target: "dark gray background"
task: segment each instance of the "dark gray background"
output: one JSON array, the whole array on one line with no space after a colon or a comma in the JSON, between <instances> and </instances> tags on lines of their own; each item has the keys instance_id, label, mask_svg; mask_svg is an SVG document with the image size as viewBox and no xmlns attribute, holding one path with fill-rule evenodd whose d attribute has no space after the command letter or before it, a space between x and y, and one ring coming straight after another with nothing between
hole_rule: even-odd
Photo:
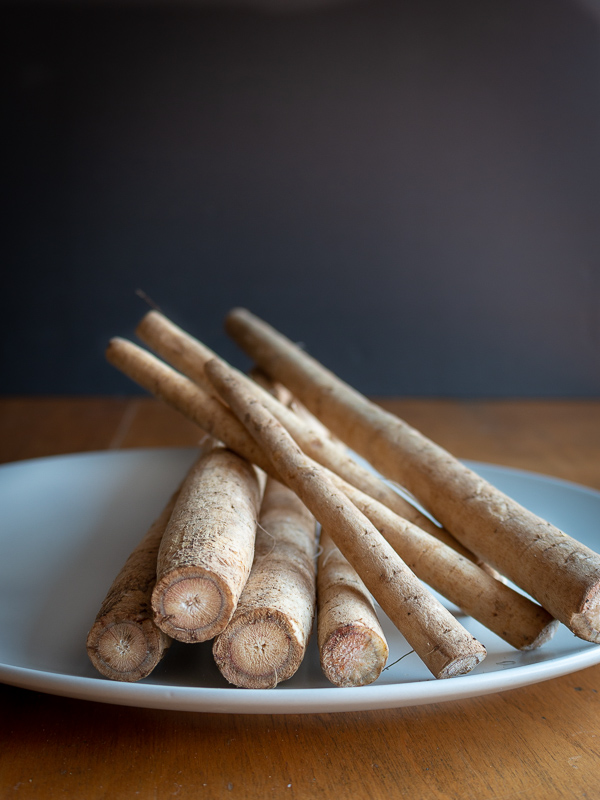
<instances>
[{"instance_id":1,"label":"dark gray background","mask_svg":"<svg viewBox=\"0 0 600 800\"><path fill-rule=\"evenodd\" d=\"M228 308L242 304L269 321L367 394L470 396L583 396L600 394L600 19L593 6L558 0L437 0L306 3L262 5L103 3L2 5L3 50L8 59L2 154L5 174L1 389L3 393L128 393L137 389L103 361L103 350L110 335L129 336L147 306L134 292L142 288L170 317L240 366L247 364L221 330Z\"/></svg>"}]
</instances>

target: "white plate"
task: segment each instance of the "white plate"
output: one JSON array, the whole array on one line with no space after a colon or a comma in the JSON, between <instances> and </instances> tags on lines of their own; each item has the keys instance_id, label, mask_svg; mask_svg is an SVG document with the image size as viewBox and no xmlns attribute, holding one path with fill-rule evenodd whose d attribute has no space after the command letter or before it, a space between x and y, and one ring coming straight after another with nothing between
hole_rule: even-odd
<instances>
[{"instance_id":1,"label":"white plate","mask_svg":"<svg viewBox=\"0 0 600 800\"><path fill-rule=\"evenodd\" d=\"M566 674L600 662L600 647L577 639L562 625L552 642L538 650L521 654L467 616L460 620L487 647L488 657L468 676L436 681L414 653L395 663L411 649L385 616L382 620L390 646L389 666L374 685L349 689L333 688L321 674L314 636L299 672L290 680L271 690L246 690L229 687L212 663L210 643L191 645L175 644L151 676L136 684L114 682L100 677L88 661L85 646L86 635L110 583L128 554L156 516L195 457L195 450L165 448L105 452L39 459L0 466L0 680L13 685L64 696L125 705L179 710L236 713L298 713L344 711L405 706L452 700L506 690ZM596 524L600 515L600 492L540 475L489 465L470 463L481 475L534 511L596 550L600 544Z\"/></svg>"}]
</instances>

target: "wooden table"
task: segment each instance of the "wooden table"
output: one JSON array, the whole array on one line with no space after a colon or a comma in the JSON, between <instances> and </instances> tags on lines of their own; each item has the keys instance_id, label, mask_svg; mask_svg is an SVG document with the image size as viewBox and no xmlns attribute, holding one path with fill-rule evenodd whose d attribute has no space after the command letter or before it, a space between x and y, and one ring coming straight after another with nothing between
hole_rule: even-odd
<instances>
[{"instance_id":1,"label":"wooden table","mask_svg":"<svg viewBox=\"0 0 600 800\"><path fill-rule=\"evenodd\" d=\"M264 798L465 798L600 798L600 670L600 666L524 688L470 700L381 711L308 715L224 715L147 710L76 701L0 685L0 797L5 798ZM600 489L600 401L499 401L388 400L381 402L458 456L542 472ZM0 400L0 462L71 452L139 446L177 446L196 443L198 430L153 400L144 398L32 398Z\"/></svg>"}]
</instances>

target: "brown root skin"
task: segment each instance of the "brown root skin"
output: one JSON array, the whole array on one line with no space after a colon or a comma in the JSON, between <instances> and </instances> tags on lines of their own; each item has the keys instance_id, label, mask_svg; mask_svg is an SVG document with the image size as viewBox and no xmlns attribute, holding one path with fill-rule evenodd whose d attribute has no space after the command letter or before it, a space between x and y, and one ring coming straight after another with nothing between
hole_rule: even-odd
<instances>
[{"instance_id":1,"label":"brown root skin","mask_svg":"<svg viewBox=\"0 0 600 800\"><path fill-rule=\"evenodd\" d=\"M387 614L436 677L456 665L457 674L462 674L461 670L470 670L485 657L485 649L425 588L371 523L333 483L326 470L305 456L284 428L266 408L249 396L234 374L218 361L210 361L205 370L221 395L271 460L282 481L292 488L328 532Z\"/></svg>"},{"instance_id":2,"label":"brown root skin","mask_svg":"<svg viewBox=\"0 0 600 800\"><path fill-rule=\"evenodd\" d=\"M557 630L558 623L547 611L527 597L492 577L488 572L412 524L394 514L385 506L351 487L345 487L346 493L355 504L372 522L418 577L515 648L523 650L533 649L549 641Z\"/></svg>"},{"instance_id":3,"label":"brown root skin","mask_svg":"<svg viewBox=\"0 0 600 800\"><path fill-rule=\"evenodd\" d=\"M274 379L282 383L341 439L389 479L405 487L426 508L466 547L538 601L551 615L571 628L575 634L586 640L596 641L600 633L598 614L586 607L587 599L600 591L600 555L530 512L498 490L407 423L368 400L264 322L244 309L235 309L227 317L226 330L254 361Z\"/></svg>"},{"instance_id":4,"label":"brown root skin","mask_svg":"<svg viewBox=\"0 0 600 800\"><path fill-rule=\"evenodd\" d=\"M213 645L213 654L219 670L230 683L243 688L271 688L293 676L303 659L310 634L315 610L315 546L316 526L314 518L293 492L275 480L269 479L266 486L257 532L254 564L232 620Z\"/></svg>"},{"instance_id":5,"label":"brown root skin","mask_svg":"<svg viewBox=\"0 0 600 800\"><path fill-rule=\"evenodd\" d=\"M152 594L152 605L157 625L175 639L186 642L201 642L214 637L224 629L231 618L251 568L254 551L256 524L262 491L262 483L255 469L246 461L225 448L217 446L198 460L185 480L162 540L158 556L156 585Z\"/></svg>"}]
</instances>

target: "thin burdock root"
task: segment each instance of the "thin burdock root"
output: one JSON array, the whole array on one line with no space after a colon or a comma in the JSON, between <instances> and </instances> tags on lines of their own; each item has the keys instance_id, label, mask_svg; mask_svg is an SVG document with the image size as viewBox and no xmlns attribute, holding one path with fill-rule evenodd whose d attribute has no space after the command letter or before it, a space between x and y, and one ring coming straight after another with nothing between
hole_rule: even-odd
<instances>
[{"instance_id":1,"label":"thin burdock root","mask_svg":"<svg viewBox=\"0 0 600 800\"><path fill-rule=\"evenodd\" d=\"M207 374L221 395L265 452L284 483L293 489L330 535L383 609L435 677L444 678L468 673L485 658L485 649L424 587L372 524L332 482L327 472L304 454L284 428L266 408L254 400L231 372L214 359L205 366Z\"/></svg>"},{"instance_id":2,"label":"thin burdock root","mask_svg":"<svg viewBox=\"0 0 600 800\"><path fill-rule=\"evenodd\" d=\"M445 530L423 514L378 476L358 463L350 454L343 443L334 439L317 419L311 419L298 408L296 413L275 397L263 386L251 380L235 369L236 376L248 387L252 386L259 395L261 401L285 427L306 454L322 465L327 467L350 483L386 505L398 514L416 524L472 560L478 559ZM215 358L232 369L232 367L204 344L183 330L158 311L153 310L145 314L136 329L136 333L141 340L167 362L209 394L214 391L204 372L205 363Z\"/></svg>"},{"instance_id":3,"label":"thin burdock root","mask_svg":"<svg viewBox=\"0 0 600 800\"><path fill-rule=\"evenodd\" d=\"M392 545L417 576L515 647L520 649L538 646L548 639L555 629L551 615L515 591L468 565L465 558L458 556L445 546L436 546L435 539L419 528L407 527L407 521L361 492L330 471L329 476L342 491L348 495ZM274 477L281 479L270 462L236 417L219 401L155 357L130 342L116 338L109 347L109 360L137 382L166 401L230 448ZM255 391L257 385L244 383L248 391Z\"/></svg>"},{"instance_id":4,"label":"thin burdock root","mask_svg":"<svg viewBox=\"0 0 600 800\"><path fill-rule=\"evenodd\" d=\"M324 530L320 538L321 550L318 561L317 582L317 617L318 643L321 667L328 680L336 686L349 687L368 685L376 680L385 666L389 652L386 639L376 614L370 594L357 573Z\"/></svg>"},{"instance_id":5,"label":"thin burdock root","mask_svg":"<svg viewBox=\"0 0 600 800\"><path fill-rule=\"evenodd\" d=\"M172 638L185 642L203 642L222 632L231 618L249 574L253 558L257 518L261 497L261 480L254 467L234 453L220 446L216 446L200 457L184 481L159 549L156 584L152 594L152 603L156 624Z\"/></svg>"},{"instance_id":6,"label":"thin burdock root","mask_svg":"<svg viewBox=\"0 0 600 800\"><path fill-rule=\"evenodd\" d=\"M556 632L559 624L547 611L529 598L496 579L487 571L411 523L396 515L387 507L353 487L341 484L337 476L332 476L333 481L373 523L408 566L419 578L516 649L525 650L536 649L550 640Z\"/></svg>"},{"instance_id":7,"label":"thin burdock root","mask_svg":"<svg viewBox=\"0 0 600 800\"><path fill-rule=\"evenodd\" d=\"M94 667L105 677L119 681L134 682L146 677L150 674L163 657L172 640L155 624L151 604L151 596L156 577L157 556L161 540L173 510L178 493L176 492L127 560L108 591L87 638L87 653Z\"/></svg>"},{"instance_id":8,"label":"thin burdock root","mask_svg":"<svg viewBox=\"0 0 600 800\"><path fill-rule=\"evenodd\" d=\"M292 491L273 479L268 479L262 504L256 538L255 558L249 577L228 627L214 640L213 653L218 669L230 683L242 688L271 688L293 676L302 662L311 631L315 610L315 547L316 525L314 518Z\"/></svg>"},{"instance_id":9,"label":"thin burdock root","mask_svg":"<svg viewBox=\"0 0 600 800\"><path fill-rule=\"evenodd\" d=\"M254 361L274 379L284 384L334 433L387 477L406 488L466 547L513 581L582 639L600 643L600 555L526 509L491 485L444 450L402 420L373 403L346 384L276 331L244 309L236 309L228 315L226 326L229 333Z\"/></svg>"}]
</instances>

